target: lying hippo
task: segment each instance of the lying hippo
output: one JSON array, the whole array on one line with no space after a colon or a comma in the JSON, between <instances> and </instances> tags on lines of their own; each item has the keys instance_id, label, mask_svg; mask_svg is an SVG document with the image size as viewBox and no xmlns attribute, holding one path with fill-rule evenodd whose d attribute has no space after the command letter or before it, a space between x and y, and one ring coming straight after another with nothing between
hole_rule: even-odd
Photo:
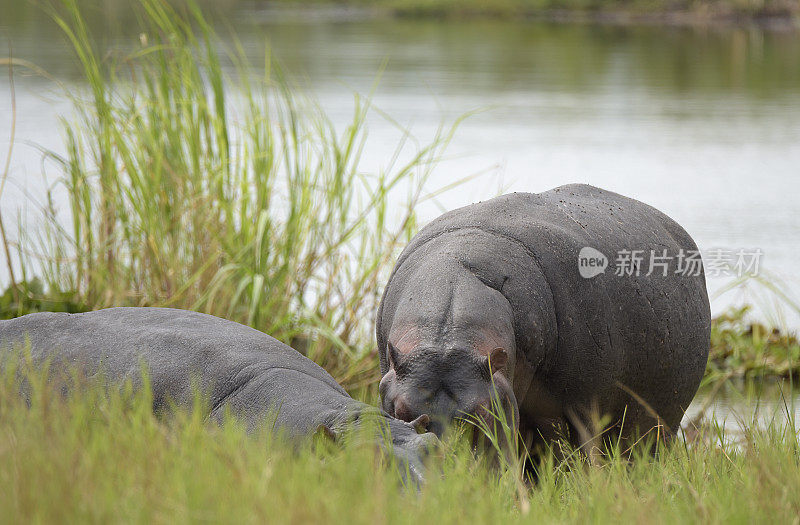
<instances>
[{"instance_id":1,"label":"lying hippo","mask_svg":"<svg viewBox=\"0 0 800 525\"><path fill-rule=\"evenodd\" d=\"M36 313L0 323L0 346L8 356L8 349L30 341L31 354L35 361L52 358L51 370L74 366L89 376L100 372L112 382L121 382L129 378L139 385L143 363L147 367L151 383L154 411L161 412L172 403L191 408L195 394L194 386L199 385L210 393L209 417L220 420L226 410L246 422L250 430L254 430L271 416L277 418L276 424L291 438L299 439L323 429L327 434L341 432L354 421L370 416L383 423L383 428L390 431L392 443L380 444L392 452L409 471L414 481L420 481L423 474L421 458L436 439L431 433L418 434L414 427L425 426L425 417L411 425L383 414L375 408L352 399L325 370L290 347L252 328L205 314L168 308L113 308L80 314Z\"/></svg>"},{"instance_id":2,"label":"lying hippo","mask_svg":"<svg viewBox=\"0 0 800 525\"><path fill-rule=\"evenodd\" d=\"M424 413L431 416L431 430L440 435L446 423L465 414L486 418L492 395L501 401L508 421L515 422L523 437L551 439L558 433L567 433L574 444L583 444L598 415L610 416L610 426L643 433L660 423L666 434L676 429L703 376L709 350L710 312L702 265L694 241L678 224L656 209L624 196L587 185L567 185L539 194L514 193L448 212L426 226L402 252L384 291L376 328L382 375L380 389L384 411L408 422Z\"/></svg>"}]
</instances>

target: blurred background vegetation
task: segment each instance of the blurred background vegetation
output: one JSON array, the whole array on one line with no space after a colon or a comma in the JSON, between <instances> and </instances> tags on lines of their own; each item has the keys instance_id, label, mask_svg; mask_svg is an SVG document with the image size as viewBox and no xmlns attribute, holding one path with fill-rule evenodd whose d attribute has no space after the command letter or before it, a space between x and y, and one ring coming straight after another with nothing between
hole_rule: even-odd
<instances>
[{"instance_id":1,"label":"blurred background vegetation","mask_svg":"<svg viewBox=\"0 0 800 525\"><path fill-rule=\"evenodd\" d=\"M205 9L228 10L244 4L283 7L317 7L321 6L365 9L388 16L448 18L482 17L503 18L541 18L612 21L645 21L667 23L733 23L756 22L768 23L777 20L796 20L800 13L800 4L795 0L217 0L199 0L198 4ZM95 13L87 12L87 16L101 17L111 23L117 23L131 12L132 4L123 0L109 0ZM14 0L1 0L0 5L14 3L19 21L37 18L32 12L36 8Z\"/></svg>"}]
</instances>

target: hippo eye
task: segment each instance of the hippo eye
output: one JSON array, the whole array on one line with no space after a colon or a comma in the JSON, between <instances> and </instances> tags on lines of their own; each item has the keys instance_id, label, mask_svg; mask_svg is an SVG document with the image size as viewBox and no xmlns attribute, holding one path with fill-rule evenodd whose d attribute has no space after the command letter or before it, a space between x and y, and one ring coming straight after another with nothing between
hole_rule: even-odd
<instances>
[{"instance_id":1,"label":"hippo eye","mask_svg":"<svg viewBox=\"0 0 800 525\"><path fill-rule=\"evenodd\" d=\"M420 387L418 390L419 395L422 399L426 401L426 402L431 400L434 394L434 392L433 391L429 389L424 387Z\"/></svg>"},{"instance_id":2,"label":"hippo eye","mask_svg":"<svg viewBox=\"0 0 800 525\"><path fill-rule=\"evenodd\" d=\"M403 378L407 375L408 369L407 365L401 362L401 363L396 364L394 370L395 370L395 374L398 379L402 379Z\"/></svg>"}]
</instances>

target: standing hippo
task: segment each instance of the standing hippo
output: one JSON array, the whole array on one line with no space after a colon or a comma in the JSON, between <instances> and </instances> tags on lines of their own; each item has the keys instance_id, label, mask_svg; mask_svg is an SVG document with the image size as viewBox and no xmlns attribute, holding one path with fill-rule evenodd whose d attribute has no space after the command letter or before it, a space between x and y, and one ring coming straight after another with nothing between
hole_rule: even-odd
<instances>
[{"instance_id":1,"label":"standing hippo","mask_svg":"<svg viewBox=\"0 0 800 525\"><path fill-rule=\"evenodd\" d=\"M131 379L135 385L141 385L142 366L146 367L151 385L154 411L161 412L173 403L181 407L192 407L196 385L210 393L207 417L221 421L226 409L246 423L251 431L264 424L269 416L277 418L275 423L288 437L298 439L320 430L336 434L360 419L372 418L391 434L391 443L380 441L380 445L391 452L410 473L413 480L420 481L423 473L421 457L436 438L430 433L419 435L415 429L425 425L424 417L413 424L400 421L354 399L322 368L290 347L255 329L209 315L189 311L163 308L111 308L80 314L38 313L0 322L0 348L7 357L11 348L29 344L34 363L51 358L51 370L61 371L73 366L88 376L101 374L114 384Z\"/></svg>"},{"instance_id":2,"label":"standing hippo","mask_svg":"<svg viewBox=\"0 0 800 525\"><path fill-rule=\"evenodd\" d=\"M485 419L493 396L501 402L508 421L515 423L525 439L552 439L563 432L578 446L597 430L597 416L607 416L605 429L644 433L659 424L666 435L676 430L702 379L709 351L710 311L702 265L695 243L679 225L658 210L632 199L588 185L566 185L540 194L514 193L448 212L423 228L400 255L382 297L376 328L382 375L380 389L384 411L408 422L425 413L432 418L430 429L439 435L449 421L467 414Z\"/></svg>"}]
</instances>

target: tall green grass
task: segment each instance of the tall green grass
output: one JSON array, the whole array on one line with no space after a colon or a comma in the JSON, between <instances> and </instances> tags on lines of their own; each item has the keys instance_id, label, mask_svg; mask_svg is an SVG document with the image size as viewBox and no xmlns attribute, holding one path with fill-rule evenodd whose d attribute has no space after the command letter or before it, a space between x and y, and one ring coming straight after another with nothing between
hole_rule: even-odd
<instances>
[{"instance_id":1,"label":"tall green grass","mask_svg":"<svg viewBox=\"0 0 800 525\"><path fill-rule=\"evenodd\" d=\"M46 291L68 296L64 301L91 309L115 305L151 305L194 309L252 325L294 346L325 367L348 387L374 384L378 368L371 350L370 321L377 309L379 284L399 249L416 230L415 207L425 197L424 182L450 135L443 130L430 144L415 146L406 134L397 146L397 154L380 173L365 173L360 165L367 138L366 122L371 101L355 95L352 121L343 129L336 129L323 110L285 77L266 51L263 64L249 64L241 48L223 49L199 9L191 2L176 8L164 0L141 0L136 4L141 36L126 48L108 52L97 48L76 0L65 0L50 11L68 38L82 66L88 90L70 93L77 117L63 119L67 154L54 157L61 168L69 202L69 221L65 226L52 205L44 211L47 219L42 236L23 238L22 259L29 263L37 252Z\"/></svg>"}]
</instances>

